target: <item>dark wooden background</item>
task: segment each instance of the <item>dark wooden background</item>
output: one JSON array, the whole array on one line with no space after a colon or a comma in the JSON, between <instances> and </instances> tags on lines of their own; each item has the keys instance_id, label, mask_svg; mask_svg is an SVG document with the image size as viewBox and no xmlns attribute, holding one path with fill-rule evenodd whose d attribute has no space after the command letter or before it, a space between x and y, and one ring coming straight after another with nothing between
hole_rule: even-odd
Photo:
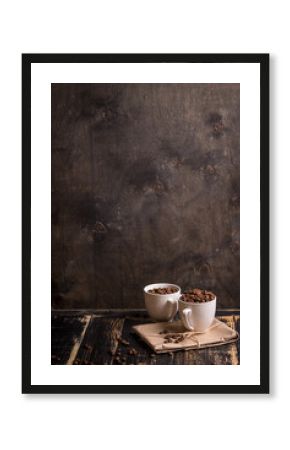
<instances>
[{"instance_id":1,"label":"dark wooden background","mask_svg":"<svg viewBox=\"0 0 290 450\"><path fill-rule=\"evenodd\" d=\"M239 219L239 203L240 93L238 84L52 84L52 308L143 308L142 287L149 283L164 281L179 284L182 288L199 287L211 289L218 295L218 307L239 307Z\"/></svg>"}]
</instances>

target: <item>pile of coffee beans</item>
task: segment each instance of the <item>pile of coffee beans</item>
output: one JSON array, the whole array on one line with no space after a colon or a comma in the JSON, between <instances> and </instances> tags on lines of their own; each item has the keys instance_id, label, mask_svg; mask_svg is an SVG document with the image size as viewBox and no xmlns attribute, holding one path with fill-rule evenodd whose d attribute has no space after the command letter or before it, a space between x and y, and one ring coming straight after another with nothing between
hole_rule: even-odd
<instances>
[{"instance_id":1,"label":"pile of coffee beans","mask_svg":"<svg viewBox=\"0 0 290 450\"><path fill-rule=\"evenodd\" d=\"M180 298L183 301L191 303L199 303L208 302L214 300L215 296L212 292L205 290L194 288L196 289L191 289L184 292Z\"/></svg>"},{"instance_id":2,"label":"pile of coffee beans","mask_svg":"<svg viewBox=\"0 0 290 450\"><path fill-rule=\"evenodd\" d=\"M148 290L148 293L153 294L165 295L172 294L178 292L178 289L175 287L168 287L164 288L156 288Z\"/></svg>"},{"instance_id":3,"label":"pile of coffee beans","mask_svg":"<svg viewBox=\"0 0 290 450\"><path fill-rule=\"evenodd\" d=\"M178 343L184 340L185 338L185 336L181 333L168 333L164 335L164 343Z\"/></svg>"}]
</instances>

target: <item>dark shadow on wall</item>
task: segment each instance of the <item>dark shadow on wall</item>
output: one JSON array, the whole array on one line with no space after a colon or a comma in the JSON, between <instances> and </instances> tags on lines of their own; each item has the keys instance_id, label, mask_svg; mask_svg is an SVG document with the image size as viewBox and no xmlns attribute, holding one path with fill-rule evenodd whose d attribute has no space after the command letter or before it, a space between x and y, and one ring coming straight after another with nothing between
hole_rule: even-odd
<instances>
[{"instance_id":1,"label":"dark shadow on wall","mask_svg":"<svg viewBox=\"0 0 290 450\"><path fill-rule=\"evenodd\" d=\"M182 288L201 287L213 290L218 296L218 307L239 307L240 271L239 233L240 228L240 96L239 84L52 84L52 307L57 308L143 308L142 288L145 284L162 281L179 284Z\"/></svg>"}]
</instances>

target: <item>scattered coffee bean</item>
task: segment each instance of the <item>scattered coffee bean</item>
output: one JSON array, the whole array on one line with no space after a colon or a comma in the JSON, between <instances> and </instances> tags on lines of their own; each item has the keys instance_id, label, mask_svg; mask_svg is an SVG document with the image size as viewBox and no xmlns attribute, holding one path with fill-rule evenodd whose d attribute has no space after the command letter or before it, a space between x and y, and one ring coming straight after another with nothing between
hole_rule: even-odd
<instances>
[{"instance_id":1,"label":"scattered coffee bean","mask_svg":"<svg viewBox=\"0 0 290 450\"><path fill-rule=\"evenodd\" d=\"M164 336L164 343L178 343L184 340L185 338L182 333L169 333Z\"/></svg>"}]
</instances>

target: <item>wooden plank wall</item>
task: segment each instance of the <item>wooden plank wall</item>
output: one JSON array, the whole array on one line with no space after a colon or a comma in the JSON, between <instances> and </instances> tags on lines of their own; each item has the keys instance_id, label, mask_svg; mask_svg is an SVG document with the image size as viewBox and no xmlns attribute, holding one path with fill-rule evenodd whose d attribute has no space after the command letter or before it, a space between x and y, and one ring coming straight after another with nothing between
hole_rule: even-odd
<instances>
[{"instance_id":1,"label":"wooden plank wall","mask_svg":"<svg viewBox=\"0 0 290 450\"><path fill-rule=\"evenodd\" d=\"M239 139L240 93L238 84L52 84L52 304L54 308L143 308L142 286L149 283L163 281L177 283L183 288L202 287L213 290L217 295L219 307L239 307Z\"/></svg>"}]
</instances>

